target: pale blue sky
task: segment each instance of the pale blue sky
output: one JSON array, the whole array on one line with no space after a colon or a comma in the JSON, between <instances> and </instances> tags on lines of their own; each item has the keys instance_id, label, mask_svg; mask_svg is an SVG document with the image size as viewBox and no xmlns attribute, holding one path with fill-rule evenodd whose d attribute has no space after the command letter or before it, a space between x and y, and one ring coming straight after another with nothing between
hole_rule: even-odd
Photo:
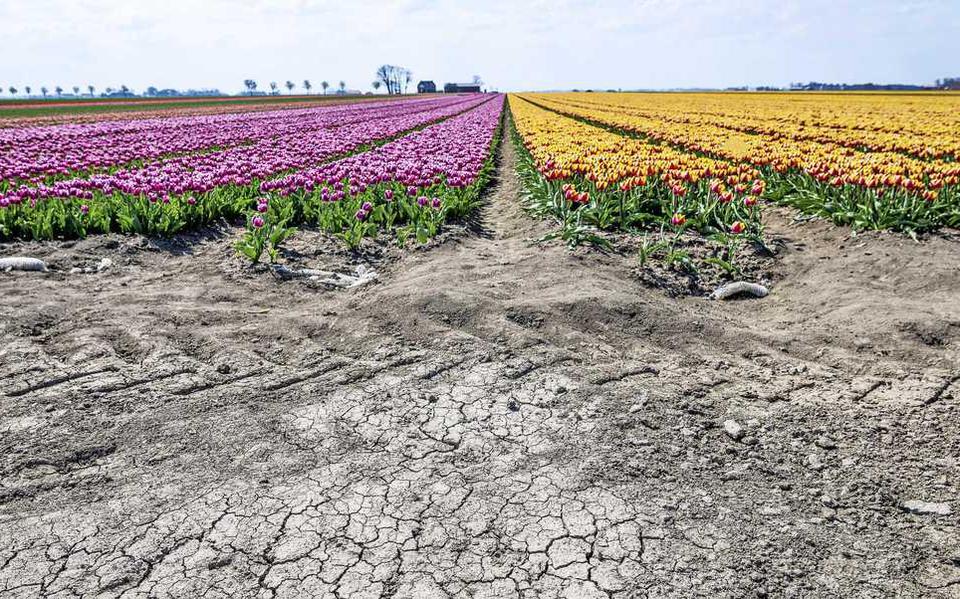
<instances>
[{"instance_id":1,"label":"pale blue sky","mask_svg":"<svg viewBox=\"0 0 960 599\"><path fill-rule=\"evenodd\" d=\"M481 2L445 0L0 0L0 85L31 86L104 86L217 87L230 93L241 89L243 78L255 78L263 89L270 80L346 81L349 87L368 90L377 65L387 62L412 68L415 79L467 80L475 73L500 90L583 88L657 88L748 85L785 85L792 81L931 83L935 78L960 75L960 0L650 0L591 2L580 0L488 0Z\"/></svg>"}]
</instances>

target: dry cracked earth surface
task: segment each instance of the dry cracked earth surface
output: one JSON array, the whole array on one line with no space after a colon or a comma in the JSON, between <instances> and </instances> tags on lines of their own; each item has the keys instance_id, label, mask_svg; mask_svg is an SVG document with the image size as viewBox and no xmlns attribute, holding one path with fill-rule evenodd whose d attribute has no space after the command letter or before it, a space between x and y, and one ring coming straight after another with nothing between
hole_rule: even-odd
<instances>
[{"instance_id":1,"label":"dry cracked earth surface","mask_svg":"<svg viewBox=\"0 0 960 599\"><path fill-rule=\"evenodd\" d=\"M343 598L960 597L960 276L956 233L915 241L894 234L861 236L818 222L797 223L773 209L767 226L782 244L770 297L720 303L694 297L671 298L639 281L635 257L535 243L546 229L519 211L512 147L501 148L499 176L476 223L432 248L402 251L376 265L380 280L360 289L336 291L243 270L231 251L231 228L166 242L110 236L77 242L7 244L1 252L43 256L55 269L49 273L0 273L0 597L338 597ZM99 273L69 273L107 257L114 263Z\"/></svg>"}]
</instances>

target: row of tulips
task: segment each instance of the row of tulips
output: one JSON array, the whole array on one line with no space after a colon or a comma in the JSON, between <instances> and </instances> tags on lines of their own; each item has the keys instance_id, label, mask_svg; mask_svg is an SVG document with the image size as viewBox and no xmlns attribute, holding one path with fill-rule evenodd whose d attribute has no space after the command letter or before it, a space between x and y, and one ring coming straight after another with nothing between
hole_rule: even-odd
<instances>
[{"instance_id":1,"label":"row of tulips","mask_svg":"<svg viewBox=\"0 0 960 599\"><path fill-rule=\"evenodd\" d=\"M36 180L45 176L62 176L91 170L109 168L139 160L150 160L179 153L221 149L305 134L310 132L368 120L385 113L398 116L459 102L464 98L443 98L428 100L409 100L398 102L355 103L302 109L186 117L172 117L130 121L106 121L89 124L15 128L0 130L0 183Z\"/></svg>"},{"instance_id":2,"label":"row of tulips","mask_svg":"<svg viewBox=\"0 0 960 599\"><path fill-rule=\"evenodd\" d=\"M863 151L809 140L744 133L709 124L689 124L679 116L658 118L620 107L617 94L536 94L522 96L556 119L581 120L597 132L604 131L620 136L622 145L633 145L621 157L616 150L583 148L582 157L564 159L560 173L579 172L595 180L601 189L627 183L634 174L635 154L681 156L669 159L672 164L689 164L690 182L695 183L698 178L716 176L729 181L731 171L739 170L741 175L761 179L767 184L765 197L796 208L805 213L825 217L837 223L861 228L902 230L912 234L945 226L960 226L960 163L914 157L890 151ZM671 96L648 102L669 102Z\"/></svg>"},{"instance_id":3,"label":"row of tulips","mask_svg":"<svg viewBox=\"0 0 960 599\"><path fill-rule=\"evenodd\" d=\"M643 261L662 252L664 258L687 269L698 268L681 248L681 237L694 232L709 239L713 254L706 260L728 274L738 273L738 254L748 242L764 244L759 197L765 194L765 184L753 169L743 169L618 135L541 108L517 96L510 96L510 107L513 118L513 139L519 153L518 171L524 190L524 208L533 215L556 220L559 229L545 239L561 239L571 246L583 243L608 244L601 231L624 231L644 235Z\"/></svg>"},{"instance_id":4,"label":"row of tulips","mask_svg":"<svg viewBox=\"0 0 960 599\"><path fill-rule=\"evenodd\" d=\"M807 171L833 167L845 176L875 180L883 186L887 177L899 175L902 181L912 181L924 188L928 180L937 187L935 182L960 176L960 167L951 156L941 159L890 150L861 141L855 141L863 132L851 131L835 133L850 136L851 147L823 141L820 135L808 133L806 125L791 134L789 125L781 122L779 126L758 124L752 128L745 124L727 124L725 114L697 118L691 115L679 115L651 110L638 111L622 104L618 94L581 97L575 94L534 94L528 97L552 110L643 136L691 151L708 154L725 160L748 163L760 167L768 167L781 172L792 169ZM837 110L843 109L843 100L836 100ZM645 99L643 95L637 95L633 102ZM960 103L952 100L954 106L960 109ZM773 101L776 96L761 96ZM938 135L931 132L930 137L935 140ZM949 120L949 115L942 115L942 119Z\"/></svg>"},{"instance_id":5,"label":"row of tulips","mask_svg":"<svg viewBox=\"0 0 960 599\"><path fill-rule=\"evenodd\" d=\"M476 207L482 189L494 172L493 150L498 144L504 97L500 95L489 98L477 108L405 136L370 151L356 154L338 161L261 183L262 196L248 217L248 231L237 248L255 263L265 250L275 255L276 245L288 236L291 223L312 225L341 238L349 248L357 248L365 238L383 233L395 235L401 245L412 238L423 244L437 234L447 218L464 216Z\"/></svg>"},{"instance_id":6,"label":"row of tulips","mask_svg":"<svg viewBox=\"0 0 960 599\"><path fill-rule=\"evenodd\" d=\"M288 173L317 166L336 158L358 152L416 129L472 109L489 99L478 95L415 103L395 102L368 110L363 120L291 134L209 153L175 157L142 166L117 169L110 173L55 181L32 186L22 185L0 197L0 237L46 238L83 236L90 232L113 230L149 234L167 234L222 216L235 217L257 196L261 183Z\"/></svg>"},{"instance_id":7,"label":"row of tulips","mask_svg":"<svg viewBox=\"0 0 960 599\"><path fill-rule=\"evenodd\" d=\"M644 120L662 131L672 126L677 134L694 127L700 138L711 128L741 140L740 132L768 140L812 141L824 147L833 145L869 152L896 152L923 159L960 160L960 102L954 93L916 94L745 94L711 93L647 94L630 93L576 94L557 95L553 99L593 111L610 112L617 118L631 117L631 125L640 127Z\"/></svg>"}]
</instances>

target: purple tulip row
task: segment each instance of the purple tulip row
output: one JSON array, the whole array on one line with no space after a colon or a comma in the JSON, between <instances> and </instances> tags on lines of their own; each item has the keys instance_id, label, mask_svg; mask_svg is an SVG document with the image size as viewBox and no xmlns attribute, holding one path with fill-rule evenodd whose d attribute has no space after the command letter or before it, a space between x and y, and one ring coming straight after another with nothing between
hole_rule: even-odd
<instances>
[{"instance_id":1,"label":"purple tulip row","mask_svg":"<svg viewBox=\"0 0 960 599\"><path fill-rule=\"evenodd\" d=\"M154 159L167 155L247 144L259 141L291 136L300 136L307 132L365 121L384 113L397 116L455 104L464 101L462 97L369 102L264 112L146 119L134 121L109 121L94 123L4 129L0 130L0 181L20 180L51 175L64 175L80 171L121 165L135 160Z\"/></svg>"},{"instance_id":2,"label":"purple tulip row","mask_svg":"<svg viewBox=\"0 0 960 599\"><path fill-rule=\"evenodd\" d=\"M387 139L409 130L471 109L490 99L486 95L445 98L441 101L417 102L419 110L411 111L407 102L390 102L368 111L363 120L317 129L309 129L209 153L169 158L140 167L123 168L111 173L62 180L34 186L22 185L0 196L0 207L23 202L60 198L92 199L96 192L109 195L117 192L133 196L145 196L152 200L159 200L166 196L188 193L204 193L226 185L246 185L280 175L288 171L314 167L335 156L348 153L374 141Z\"/></svg>"},{"instance_id":3,"label":"purple tulip row","mask_svg":"<svg viewBox=\"0 0 960 599\"><path fill-rule=\"evenodd\" d=\"M500 120L505 97L499 94L475 109L403 137L368 152L360 153L315 168L303 170L278 179L262 182L261 192L275 191L284 196L301 189L310 190L328 185L337 186L346 179L352 192L363 192L367 187L381 183L395 182L404 185L412 195L419 190L441 182L452 188L463 188L472 184L489 154L491 142Z\"/></svg>"}]
</instances>

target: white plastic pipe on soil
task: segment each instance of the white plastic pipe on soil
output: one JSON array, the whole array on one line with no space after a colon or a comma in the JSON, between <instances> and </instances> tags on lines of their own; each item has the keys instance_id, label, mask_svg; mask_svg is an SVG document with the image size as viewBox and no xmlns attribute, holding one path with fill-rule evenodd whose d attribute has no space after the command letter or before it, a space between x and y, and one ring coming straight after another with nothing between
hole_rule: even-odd
<instances>
[{"instance_id":1,"label":"white plastic pipe on soil","mask_svg":"<svg viewBox=\"0 0 960 599\"><path fill-rule=\"evenodd\" d=\"M17 256L0 258L0 271L8 271L12 270L27 271L32 271L47 272L47 267L45 262L37 258Z\"/></svg>"}]
</instances>

